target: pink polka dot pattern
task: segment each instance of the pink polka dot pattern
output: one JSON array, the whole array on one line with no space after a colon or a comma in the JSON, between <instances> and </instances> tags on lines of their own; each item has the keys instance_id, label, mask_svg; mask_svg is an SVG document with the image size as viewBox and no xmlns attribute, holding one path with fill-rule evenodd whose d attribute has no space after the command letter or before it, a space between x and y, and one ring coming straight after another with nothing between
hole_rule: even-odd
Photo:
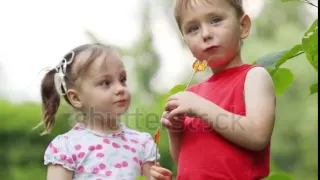
<instances>
[{"instance_id":1,"label":"pink polka dot pattern","mask_svg":"<svg viewBox=\"0 0 320 180\"><path fill-rule=\"evenodd\" d=\"M125 179L134 179L141 175L141 167L144 162L155 160L156 147L150 134L135 131L126 127L122 123L123 130L121 133L117 134L106 135L96 134L89 130L78 125L74 126L69 132L58 136L52 140L45 151L44 162L47 165L51 163L61 165L65 168L74 171L74 176L73 180L81 179L94 180Z\"/></svg>"}]
</instances>

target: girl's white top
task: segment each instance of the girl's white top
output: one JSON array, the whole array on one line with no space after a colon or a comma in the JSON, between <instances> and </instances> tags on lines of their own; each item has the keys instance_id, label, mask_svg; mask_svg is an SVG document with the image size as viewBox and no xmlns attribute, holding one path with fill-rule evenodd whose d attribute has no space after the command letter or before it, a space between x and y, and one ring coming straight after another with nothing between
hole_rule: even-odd
<instances>
[{"instance_id":1,"label":"girl's white top","mask_svg":"<svg viewBox=\"0 0 320 180\"><path fill-rule=\"evenodd\" d=\"M150 161L154 161L156 158L156 145L153 139L149 133L144 133L133 130L121 123L122 133L104 135L93 132L85 128L79 124L76 124L71 130L54 138L45 151L44 160L44 165L53 164L59 164L68 169L74 172L73 180L133 180L139 176L141 176L141 168L143 163ZM160 158L159 153L157 158Z\"/></svg>"}]
</instances>

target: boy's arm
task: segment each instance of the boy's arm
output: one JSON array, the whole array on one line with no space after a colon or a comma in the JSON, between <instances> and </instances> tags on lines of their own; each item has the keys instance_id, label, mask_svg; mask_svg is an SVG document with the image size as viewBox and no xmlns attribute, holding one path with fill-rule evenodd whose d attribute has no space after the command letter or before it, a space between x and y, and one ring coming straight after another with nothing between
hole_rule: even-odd
<instances>
[{"instance_id":1,"label":"boy's arm","mask_svg":"<svg viewBox=\"0 0 320 180\"><path fill-rule=\"evenodd\" d=\"M181 140L182 132L173 132L169 130L168 129L169 143L169 147L171 156L173 160L177 165L178 163L179 156L180 150Z\"/></svg>"},{"instance_id":2,"label":"boy's arm","mask_svg":"<svg viewBox=\"0 0 320 180\"><path fill-rule=\"evenodd\" d=\"M275 106L276 102L275 98L273 82L268 72L263 68L257 67L252 69L248 72L244 87L244 92L246 112L246 116L242 116L231 113L208 101L201 105L199 110L200 114L206 114L201 118L223 136L233 142L241 146L251 150L258 151L264 149L268 144L271 138L275 119Z\"/></svg>"},{"instance_id":3,"label":"boy's arm","mask_svg":"<svg viewBox=\"0 0 320 180\"><path fill-rule=\"evenodd\" d=\"M178 164L179 152L180 154L181 139L184 127L184 117L179 117L179 116L171 118L168 119L168 112L166 111L162 113L161 124L165 126L167 128L169 139L169 148L171 156L173 160L176 164Z\"/></svg>"}]
</instances>

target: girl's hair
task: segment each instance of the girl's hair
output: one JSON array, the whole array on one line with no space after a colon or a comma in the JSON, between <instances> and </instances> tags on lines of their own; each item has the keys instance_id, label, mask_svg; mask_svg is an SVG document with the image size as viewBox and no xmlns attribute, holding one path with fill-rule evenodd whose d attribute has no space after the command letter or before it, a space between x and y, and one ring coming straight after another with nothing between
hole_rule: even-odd
<instances>
[{"instance_id":1,"label":"girl's hair","mask_svg":"<svg viewBox=\"0 0 320 180\"><path fill-rule=\"evenodd\" d=\"M195 1L196 0L175 0L174 5L174 13L175 19L177 23L180 30L181 30L180 24L181 16L182 12L186 9L189 8L190 4L191 1ZM225 0L233 6L236 11L237 14L240 18L244 13L244 8L243 10L242 0ZM212 0L203 0L206 2L210 4L211 2L212 4Z\"/></svg>"},{"instance_id":2,"label":"girl's hair","mask_svg":"<svg viewBox=\"0 0 320 180\"><path fill-rule=\"evenodd\" d=\"M66 68L66 72L64 74L64 79L66 88L74 87L75 83L81 76L90 66L95 59L105 53L111 50L111 47L104 45L96 43L97 44L85 44L77 47L72 50L64 56L62 61L66 61L67 62L72 61L72 63L68 64ZM44 124L45 130L40 134L43 135L48 134L52 130L54 123L56 114L58 110L60 103L60 95L56 88L61 88L64 94L63 96L69 105L72 105L65 94L67 89L60 87L56 87L54 79L57 72L57 68L54 68L47 72L42 80L41 87L42 106L43 116L42 121L35 128L39 127L40 125ZM76 65L79 58L83 58L84 62L81 66ZM89 54L84 56L78 56L83 52L87 52Z\"/></svg>"}]
</instances>

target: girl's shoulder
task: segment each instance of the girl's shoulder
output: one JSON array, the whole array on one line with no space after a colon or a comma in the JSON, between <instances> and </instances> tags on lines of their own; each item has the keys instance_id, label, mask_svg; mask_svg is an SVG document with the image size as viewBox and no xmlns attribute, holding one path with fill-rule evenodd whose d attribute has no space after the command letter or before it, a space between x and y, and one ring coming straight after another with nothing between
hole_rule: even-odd
<instances>
[{"instance_id":1,"label":"girl's shoulder","mask_svg":"<svg viewBox=\"0 0 320 180\"><path fill-rule=\"evenodd\" d=\"M59 134L53 138L47 147L44 154L44 163L45 165L54 164L59 164L68 169L69 170L75 171L76 167L76 161L78 156L82 156L82 154L76 153L78 151L84 148L89 141L86 136L84 131L77 126L75 124L69 131L65 133Z\"/></svg>"},{"instance_id":2,"label":"girl's shoulder","mask_svg":"<svg viewBox=\"0 0 320 180\"><path fill-rule=\"evenodd\" d=\"M134 141L134 139L148 141L153 141L153 139L150 133L146 132L143 132L132 129L128 127L124 127L123 133L127 136L131 137L132 140L130 141Z\"/></svg>"}]
</instances>

